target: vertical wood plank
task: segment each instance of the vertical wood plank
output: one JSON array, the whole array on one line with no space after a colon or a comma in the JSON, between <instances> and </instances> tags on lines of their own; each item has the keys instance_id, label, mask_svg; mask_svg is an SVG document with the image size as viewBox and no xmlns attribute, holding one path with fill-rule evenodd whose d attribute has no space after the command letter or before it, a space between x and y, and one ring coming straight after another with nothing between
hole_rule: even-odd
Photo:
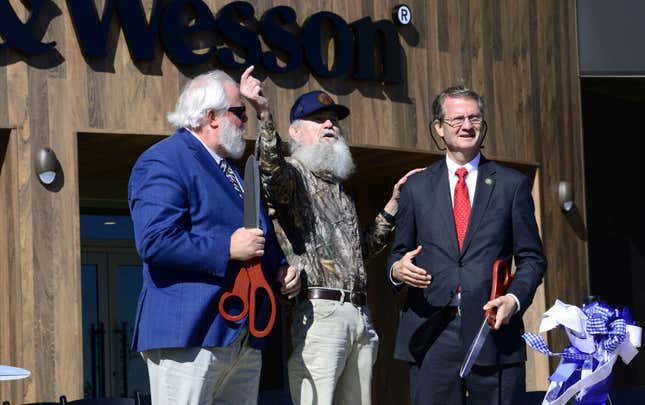
<instances>
[{"instance_id":1,"label":"vertical wood plank","mask_svg":"<svg viewBox=\"0 0 645 405\"><path fill-rule=\"evenodd\" d=\"M22 326L21 299L21 274L19 270L19 243L15 237L19 232L19 225L17 220L18 210L18 199L15 191L17 183L17 145L15 131L3 129L0 133L0 206L2 210L0 214L0 285L3 292L0 296L0 364L13 365L25 368L23 353L21 349ZM24 390L25 381L14 381L0 386L0 398L21 398Z\"/></svg>"}]
</instances>

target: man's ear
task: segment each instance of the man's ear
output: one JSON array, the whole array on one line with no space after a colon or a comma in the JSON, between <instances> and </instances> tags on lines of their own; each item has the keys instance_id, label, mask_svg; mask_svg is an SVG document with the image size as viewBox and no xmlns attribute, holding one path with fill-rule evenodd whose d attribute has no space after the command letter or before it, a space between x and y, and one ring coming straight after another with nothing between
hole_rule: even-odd
<instances>
[{"instance_id":1,"label":"man's ear","mask_svg":"<svg viewBox=\"0 0 645 405\"><path fill-rule=\"evenodd\" d=\"M219 120L222 116L218 116L214 110L209 110L206 117L207 119L207 123L210 127L215 128L219 127Z\"/></svg>"},{"instance_id":2,"label":"man's ear","mask_svg":"<svg viewBox=\"0 0 645 405\"><path fill-rule=\"evenodd\" d=\"M435 132L436 132L442 139L444 135L443 132L443 126L440 120L436 119L438 120L434 120L432 124L434 127Z\"/></svg>"},{"instance_id":3,"label":"man's ear","mask_svg":"<svg viewBox=\"0 0 645 405\"><path fill-rule=\"evenodd\" d=\"M290 125L289 128L289 134L291 138L295 140L299 140L300 135L298 130L292 125Z\"/></svg>"}]
</instances>

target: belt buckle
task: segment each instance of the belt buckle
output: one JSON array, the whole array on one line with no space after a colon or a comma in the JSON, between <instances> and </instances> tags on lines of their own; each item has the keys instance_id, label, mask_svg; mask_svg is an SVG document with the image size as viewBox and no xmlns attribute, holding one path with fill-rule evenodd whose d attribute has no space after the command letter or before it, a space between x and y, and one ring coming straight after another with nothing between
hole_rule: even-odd
<instances>
[{"instance_id":1,"label":"belt buckle","mask_svg":"<svg viewBox=\"0 0 645 405\"><path fill-rule=\"evenodd\" d=\"M343 289L339 289L341 295L340 300L341 305L343 305L345 301L345 291ZM351 299L351 294L350 297Z\"/></svg>"}]
</instances>

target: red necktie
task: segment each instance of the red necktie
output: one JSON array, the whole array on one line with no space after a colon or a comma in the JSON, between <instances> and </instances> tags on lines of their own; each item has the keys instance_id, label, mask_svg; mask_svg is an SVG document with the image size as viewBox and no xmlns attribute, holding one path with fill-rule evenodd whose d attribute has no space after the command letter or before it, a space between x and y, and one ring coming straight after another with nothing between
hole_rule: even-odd
<instances>
[{"instance_id":1,"label":"red necktie","mask_svg":"<svg viewBox=\"0 0 645 405\"><path fill-rule=\"evenodd\" d=\"M459 168L455 173L459 178L454 191L454 217L458 239L459 249L461 252L469 218L471 208L467 184L466 185L465 178L468 172L465 168Z\"/></svg>"}]
</instances>

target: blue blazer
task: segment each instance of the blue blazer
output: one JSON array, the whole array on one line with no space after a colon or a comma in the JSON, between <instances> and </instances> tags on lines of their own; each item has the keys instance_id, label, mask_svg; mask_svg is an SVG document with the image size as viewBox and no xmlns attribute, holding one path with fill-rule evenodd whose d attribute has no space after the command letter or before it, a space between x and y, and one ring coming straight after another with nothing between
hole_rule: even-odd
<instances>
[{"instance_id":1,"label":"blue blazer","mask_svg":"<svg viewBox=\"0 0 645 405\"><path fill-rule=\"evenodd\" d=\"M143 286L139 298L132 344L133 349L137 351L160 348L227 346L236 339L247 319L235 323L224 320L217 311L221 294L231 287L239 271L241 262L229 259L230 238L234 231L243 226L243 201L206 149L188 130L180 129L171 136L152 146L139 157L132 171L129 183L129 205L134 225L136 247L143 261ZM261 260L265 276L270 284L276 278L277 270L283 257L274 235L271 222L263 209L260 223L266 238L265 253ZM268 299L260 293L260 308L256 325L263 329L268 317ZM251 337L251 346L262 348L262 340Z\"/></svg>"},{"instance_id":2,"label":"blue blazer","mask_svg":"<svg viewBox=\"0 0 645 405\"><path fill-rule=\"evenodd\" d=\"M529 306L546 269L546 260L535 219L530 180L520 172L481 157L474 199L462 251L458 247L446 161L441 160L423 171L410 176L401 193L395 240L388 263L388 269L407 252L421 245L423 250L415 259L416 265L425 269L432 277L430 286L425 289L409 288L405 303L401 311L395 347L395 358L411 362L420 362L425 354L419 348L427 350L433 342L416 341L442 332L431 328L445 326L438 314L451 300L451 293L461 286L462 308L461 339L465 353L476 334L484 318L483 305L489 300L492 280L492 265L499 257L510 262L514 259L516 274L508 292L515 294L520 303L521 312L512 317L510 323L499 330L491 332L478 358L477 365L488 365L514 363L526 360L525 344L521 336L524 330L521 316Z\"/></svg>"}]
</instances>

